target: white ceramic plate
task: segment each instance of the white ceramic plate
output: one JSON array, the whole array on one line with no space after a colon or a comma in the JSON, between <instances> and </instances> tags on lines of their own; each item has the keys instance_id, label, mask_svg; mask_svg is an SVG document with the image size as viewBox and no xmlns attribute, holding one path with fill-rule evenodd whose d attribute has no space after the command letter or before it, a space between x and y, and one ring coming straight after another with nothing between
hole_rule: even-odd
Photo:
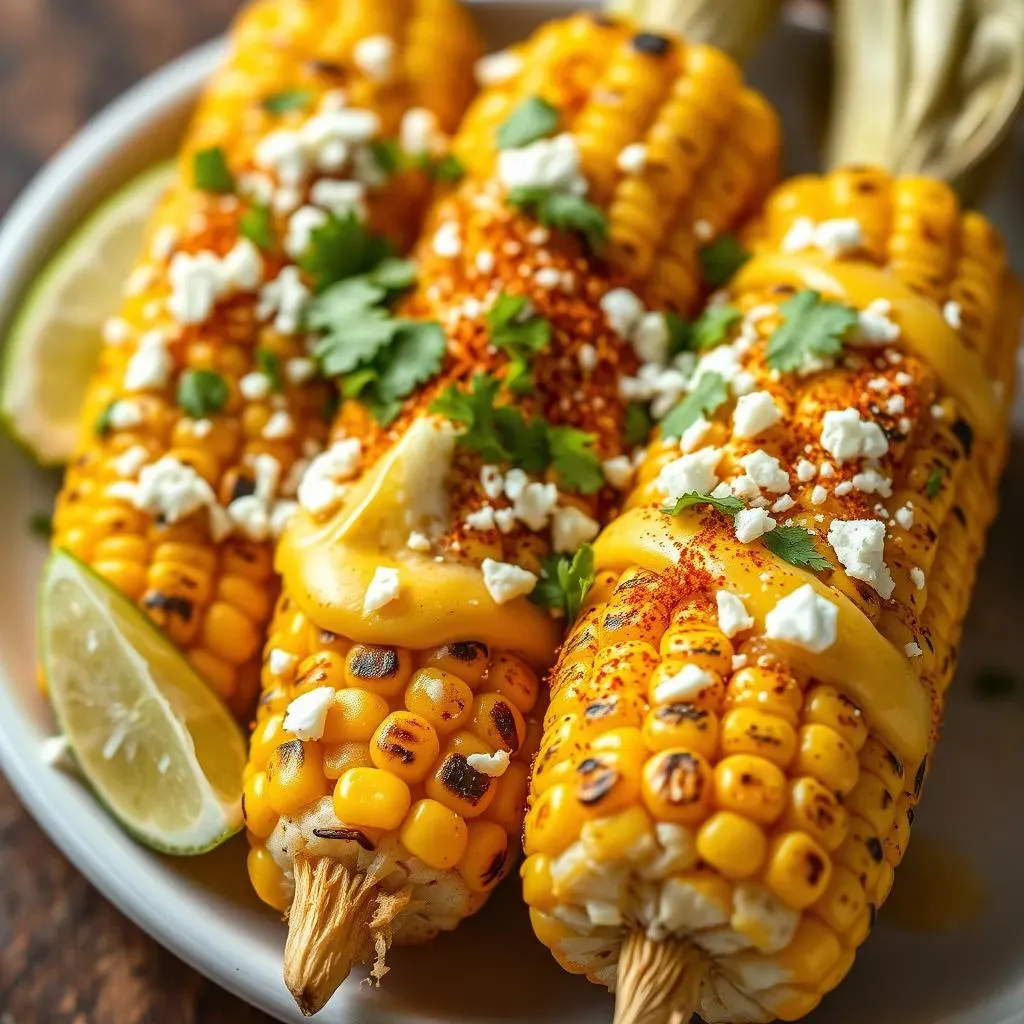
<instances>
[{"instance_id":1,"label":"white ceramic plate","mask_svg":"<svg viewBox=\"0 0 1024 1024\"><path fill-rule=\"evenodd\" d=\"M966 857L984 883L987 899L982 915L958 933L921 935L881 922L863 949L852 975L812 1018L815 1024L1005 1024L1024 1021L1024 878L1020 850L1024 837L1024 700L984 703L970 693L969 680L983 666L1003 666L1021 675L1024 640L1017 634L1024 592L1024 534L1017 524L1024 495L1024 444L1015 443L1003 506L1007 510L994 533L964 643L960 686L948 715L946 736L910 846L935 839ZM206 858L177 862L144 851L123 834L79 783L42 763L38 745L53 729L51 715L35 686L34 595L45 550L24 528L30 512L49 508L57 480L33 468L8 441L0 443L0 558L6 583L0 595L0 763L29 810L76 866L119 908L172 951L235 994L286 1021L302 1021L280 979L284 927L250 892L244 868L245 842L241 837ZM426 949L396 951L386 985L376 992L352 979L320 1016L324 1024L429 1024L435 1022L526 1024L601 1024L610 1020L610 1001L603 992L560 971L532 935L513 878L478 916ZM149 78L101 115L56 158L9 213L0 236L0 335L21 293L58 242L96 201L153 160L171 153L196 94L218 60L222 44L212 42ZM770 40L755 62L752 75L784 111L791 170L814 166L809 96L821 96L820 83L810 84L824 62L825 42L789 27ZM491 42L498 46L565 8L559 4L511 4L503 0L477 1L475 8ZM992 213L1010 236L1018 267L1024 265L1024 201L1007 187L992 204ZM1024 179L1024 144L1017 138L1008 181Z\"/></svg>"}]
</instances>

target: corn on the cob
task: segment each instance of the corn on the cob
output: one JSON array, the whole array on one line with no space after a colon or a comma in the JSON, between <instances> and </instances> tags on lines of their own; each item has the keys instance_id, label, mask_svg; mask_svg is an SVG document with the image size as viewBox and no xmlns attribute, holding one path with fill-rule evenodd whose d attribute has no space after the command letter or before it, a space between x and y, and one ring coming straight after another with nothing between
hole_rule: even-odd
<instances>
[{"instance_id":1,"label":"corn on the cob","mask_svg":"<svg viewBox=\"0 0 1024 1024\"><path fill-rule=\"evenodd\" d=\"M411 245L431 191L428 175L416 169L388 177L376 163L374 145L385 138L415 135L431 147L454 127L473 89L470 65L480 50L464 11L448 0L314 0L263 0L244 11L233 30L232 54L207 88L181 151L179 178L150 221L144 253L126 286L124 306L105 328L106 348L86 399L81 438L56 509L54 544L74 552L145 609L187 653L196 668L239 714L247 713L258 682L260 651L277 590L269 543L292 510L300 472L326 439L330 414L323 411L329 392L303 342L300 308L315 283L299 268L311 239L329 217L354 215L402 249Z\"/></svg>"},{"instance_id":2,"label":"corn on the cob","mask_svg":"<svg viewBox=\"0 0 1024 1024\"><path fill-rule=\"evenodd\" d=\"M961 211L951 189L935 181L858 168L794 180L776 191L748 238L754 254L722 298L729 333L696 363L697 374L717 372L722 391L693 416L681 438L657 440L647 451L624 513L596 540L596 583L554 671L544 736L532 775L522 881L535 932L567 970L620 989L617 1021L665 1022L698 1013L708 1023L799 1019L845 976L894 880L925 775L1004 458L1021 300L997 233L981 215ZM724 512L696 506L674 515L661 508L686 492L713 492ZM813 318L838 317L832 344L822 344L823 321L799 316L794 300L814 308ZM820 571L787 563L787 543L803 547ZM788 317L792 360L780 365L781 328Z\"/></svg>"},{"instance_id":3,"label":"corn on the cob","mask_svg":"<svg viewBox=\"0 0 1024 1024\"><path fill-rule=\"evenodd\" d=\"M268 641L261 700L246 784L245 810L251 843L249 874L263 900L290 913L285 978L305 1013L319 1009L356 962L374 962L379 977L389 942L423 942L475 911L512 864L524 809L527 769L539 732L537 675L552 661L560 630L547 612L526 600L550 551L568 555L591 537L618 500L605 475L623 488L631 471L622 436L625 411L617 381L637 371L637 351L667 348L668 323L638 299L656 275L649 264L610 269L567 231L551 230L513 208L501 167L474 163L474 140L493 134L501 117L487 120L481 112L510 109L508 86L485 91L456 150L469 161L469 179L435 210L420 247L417 287L398 312L405 317L444 325L448 351L439 375L407 402L395 424L381 428L356 401L343 404L334 432L335 470L325 464L320 509L301 509L278 550L284 588ZM554 87L566 66L589 66L594 31L618 42L618 70L608 70L629 115L615 131L611 164L582 160L614 188L592 193L615 235L617 191L669 186L661 160L682 161L692 146L683 121L662 117L668 108L686 111L689 125L712 102L709 94L688 105L697 80L707 93L718 79L728 110L752 103L729 60L712 52L583 16L547 28L516 54L530 70L512 98L548 97L556 120L593 105L593 133L604 78L585 75L567 94ZM690 175L673 195L688 253L680 306L690 306L702 289L691 218L709 216L705 242L724 230L770 186L779 140L774 116L765 115L758 153L743 155L728 204L713 214ZM483 433L492 430L490 400L527 420L582 447L550 467L523 472L521 455L456 439L451 400L471 383ZM514 323L549 335L530 354L531 388L513 387L513 360L497 338L494 314L527 297ZM592 185L579 168L586 137L562 135L503 150L523 162L559 146L564 195ZM711 174L740 158L722 124L701 133L699 167ZM645 138L657 120L662 157L641 169L615 170L615 152ZM436 396L445 396L445 412L430 415Z\"/></svg>"}]
</instances>

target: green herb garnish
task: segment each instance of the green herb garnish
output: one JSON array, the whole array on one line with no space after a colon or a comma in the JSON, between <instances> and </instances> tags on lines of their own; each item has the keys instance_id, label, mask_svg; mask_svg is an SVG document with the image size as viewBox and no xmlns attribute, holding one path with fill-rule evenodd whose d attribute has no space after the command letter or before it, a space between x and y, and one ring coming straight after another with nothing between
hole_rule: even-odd
<instances>
[{"instance_id":1,"label":"green herb garnish","mask_svg":"<svg viewBox=\"0 0 1024 1024\"><path fill-rule=\"evenodd\" d=\"M302 89L289 89L265 97L262 101L261 105L266 112L277 115L296 110L303 110L309 107L313 99L313 94L310 90Z\"/></svg>"},{"instance_id":2,"label":"green herb garnish","mask_svg":"<svg viewBox=\"0 0 1024 1024\"><path fill-rule=\"evenodd\" d=\"M519 209L538 220L544 226L580 234L592 250L599 250L607 238L607 220L600 208L578 195L543 188L514 188L508 193L507 204Z\"/></svg>"},{"instance_id":3,"label":"green herb garnish","mask_svg":"<svg viewBox=\"0 0 1024 1024\"><path fill-rule=\"evenodd\" d=\"M113 408L118 402L112 401L103 409L97 417L93 428L95 435L99 437L106 437L111 431L114 428L111 421Z\"/></svg>"},{"instance_id":4,"label":"green herb garnish","mask_svg":"<svg viewBox=\"0 0 1024 1024\"><path fill-rule=\"evenodd\" d=\"M750 253L743 248L735 237L729 234L724 234L700 249L699 254L704 281L713 288L721 287L729 281L740 267L750 259Z\"/></svg>"},{"instance_id":5,"label":"green herb garnish","mask_svg":"<svg viewBox=\"0 0 1024 1024\"><path fill-rule=\"evenodd\" d=\"M732 326L742 318L740 311L734 307L727 305L710 307L703 312L693 324L691 330L692 344L695 349L702 350L714 348L727 339L727 335Z\"/></svg>"},{"instance_id":6,"label":"green herb garnish","mask_svg":"<svg viewBox=\"0 0 1024 1024\"><path fill-rule=\"evenodd\" d=\"M329 213L327 222L312 231L309 245L298 261L299 266L311 276L316 291L321 292L336 283L371 271L391 255L391 244L383 237L372 233L354 213L348 213L343 218Z\"/></svg>"},{"instance_id":7,"label":"green herb garnish","mask_svg":"<svg viewBox=\"0 0 1024 1024\"><path fill-rule=\"evenodd\" d=\"M402 154L397 141L393 139L377 139L370 142L368 146L371 155L378 168L384 175L389 177L398 172L402 161Z\"/></svg>"},{"instance_id":8,"label":"green herb garnish","mask_svg":"<svg viewBox=\"0 0 1024 1024\"><path fill-rule=\"evenodd\" d=\"M943 473L940 468L936 468L931 471L925 486L925 493L930 498L936 498L941 491L943 484Z\"/></svg>"},{"instance_id":9,"label":"green herb garnish","mask_svg":"<svg viewBox=\"0 0 1024 1024\"><path fill-rule=\"evenodd\" d=\"M845 338L858 322L856 310L840 303L824 300L818 292L808 290L797 293L779 306L783 322L769 339L766 354L768 367L784 372L799 370L815 357L831 357L839 354Z\"/></svg>"},{"instance_id":10,"label":"green herb garnish","mask_svg":"<svg viewBox=\"0 0 1024 1024\"><path fill-rule=\"evenodd\" d=\"M427 174L434 180L439 182L452 183L460 181L466 175L466 169L460 160L453 154L449 153L439 159L429 161L426 167Z\"/></svg>"},{"instance_id":11,"label":"green herb garnish","mask_svg":"<svg viewBox=\"0 0 1024 1024\"><path fill-rule=\"evenodd\" d=\"M223 150L219 146L196 152L193 159L193 173L196 187L204 191L220 194L232 194L235 190L235 180L230 170Z\"/></svg>"},{"instance_id":12,"label":"green herb garnish","mask_svg":"<svg viewBox=\"0 0 1024 1024\"><path fill-rule=\"evenodd\" d=\"M688 492L678 497L675 502L662 508L663 512L670 515L677 515L688 508L705 505L709 505L717 511L733 516L745 508L744 502L733 496L719 497L698 492Z\"/></svg>"},{"instance_id":13,"label":"green herb garnish","mask_svg":"<svg viewBox=\"0 0 1024 1024\"><path fill-rule=\"evenodd\" d=\"M266 252L274 252L278 248L272 213L268 206L257 204L247 209L241 216L239 222L239 230L241 235L251 240L257 247Z\"/></svg>"},{"instance_id":14,"label":"green herb garnish","mask_svg":"<svg viewBox=\"0 0 1024 1024\"><path fill-rule=\"evenodd\" d=\"M229 390L224 378L214 371L206 370L188 370L179 379L177 390L177 404L192 418L200 419L221 411L229 395Z\"/></svg>"},{"instance_id":15,"label":"green herb garnish","mask_svg":"<svg viewBox=\"0 0 1024 1024\"><path fill-rule=\"evenodd\" d=\"M604 476L600 461L592 448L596 440L595 435L567 426L548 427L548 445L551 462L567 489L584 494L597 493L604 484Z\"/></svg>"},{"instance_id":16,"label":"green herb garnish","mask_svg":"<svg viewBox=\"0 0 1024 1024\"><path fill-rule=\"evenodd\" d=\"M533 356L548 346L551 338L551 325L545 318L530 313L529 301L526 296L514 296L503 292L488 312L486 318L490 340L495 347L505 351L511 357L504 383L513 394L524 394L532 392L531 365Z\"/></svg>"},{"instance_id":17,"label":"green herb garnish","mask_svg":"<svg viewBox=\"0 0 1024 1024\"><path fill-rule=\"evenodd\" d=\"M633 402L626 407L623 432L623 440L626 447L633 447L645 443L653 429L653 421L647 405L637 402Z\"/></svg>"},{"instance_id":18,"label":"green herb garnish","mask_svg":"<svg viewBox=\"0 0 1024 1024\"><path fill-rule=\"evenodd\" d=\"M594 554L592 545L588 543L582 545L571 557L564 555L549 555L543 559L541 576L529 598L533 603L563 613L568 623L574 621L594 580Z\"/></svg>"},{"instance_id":19,"label":"green herb garnish","mask_svg":"<svg viewBox=\"0 0 1024 1024\"><path fill-rule=\"evenodd\" d=\"M672 358L682 352L691 350L695 344L693 325L674 312L664 313L664 318L669 337L668 348L668 357Z\"/></svg>"},{"instance_id":20,"label":"green herb garnish","mask_svg":"<svg viewBox=\"0 0 1024 1024\"><path fill-rule=\"evenodd\" d=\"M523 101L497 130L497 143L499 149L518 148L550 135L559 127L560 114L557 108L539 97L534 96Z\"/></svg>"},{"instance_id":21,"label":"green herb garnish","mask_svg":"<svg viewBox=\"0 0 1024 1024\"><path fill-rule=\"evenodd\" d=\"M280 359L276 354L265 348L257 347L254 354L257 369L270 380L272 391L279 392L283 390L283 378L280 363Z\"/></svg>"},{"instance_id":22,"label":"green herb garnish","mask_svg":"<svg viewBox=\"0 0 1024 1024\"><path fill-rule=\"evenodd\" d=\"M677 438L702 417L710 417L716 409L728 400L729 391L723 376L714 372L703 373L691 391L668 412L661 422L661 434L667 438Z\"/></svg>"}]
</instances>

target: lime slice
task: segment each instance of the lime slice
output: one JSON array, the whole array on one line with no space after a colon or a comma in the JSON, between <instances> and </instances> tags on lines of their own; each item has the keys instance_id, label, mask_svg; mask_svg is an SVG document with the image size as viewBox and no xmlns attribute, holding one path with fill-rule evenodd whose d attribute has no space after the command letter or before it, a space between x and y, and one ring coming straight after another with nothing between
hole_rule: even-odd
<instances>
[{"instance_id":1,"label":"lime slice","mask_svg":"<svg viewBox=\"0 0 1024 1024\"><path fill-rule=\"evenodd\" d=\"M119 306L123 284L139 256L147 220L174 176L174 162L165 162L137 176L91 214L49 262L24 299L6 339L0 402L0 414L8 432L44 466L66 462L76 441L80 407L102 344L101 325Z\"/></svg>"},{"instance_id":2,"label":"lime slice","mask_svg":"<svg viewBox=\"0 0 1024 1024\"><path fill-rule=\"evenodd\" d=\"M132 602L70 554L58 550L51 555L44 572L39 619L41 659L56 715L80 770L115 817L141 842L159 851L181 855L206 852L240 829L242 781L246 757L246 741L233 717L178 651Z\"/></svg>"}]
</instances>

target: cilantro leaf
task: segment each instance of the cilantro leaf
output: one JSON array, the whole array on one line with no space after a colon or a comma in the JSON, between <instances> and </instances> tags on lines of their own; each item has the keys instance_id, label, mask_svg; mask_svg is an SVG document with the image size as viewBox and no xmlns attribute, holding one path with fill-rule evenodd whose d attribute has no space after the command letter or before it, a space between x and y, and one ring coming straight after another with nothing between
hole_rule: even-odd
<instances>
[{"instance_id":1,"label":"cilantro leaf","mask_svg":"<svg viewBox=\"0 0 1024 1024\"><path fill-rule=\"evenodd\" d=\"M608 227L605 215L600 208L578 195L548 189L519 187L511 190L507 198L508 204L536 218L542 225L560 230L575 232L581 234L591 249L598 250L606 240Z\"/></svg>"},{"instance_id":2,"label":"cilantro leaf","mask_svg":"<svg viewBox=\"0 0 1024 1024\"><path fill-rule=\"evenodd\" d=\"M733 235L723 234L709 244L702 247L699 252L704 281L712 288L718 288L727 283L743 264L750 260L750 253L745 250Z\"/></svg>"},{"instance_id":3,"label":"cilantro leaf","mask_svg":"<svg viewBox=\"0 0 1024 1024\"><path fill-rule=\"evenodd\" d=\"M694 347L695 339L693 332L693 325L674 312L666 312L664 317L669 336L668 349L669 359L685 351L689 351Z\"/></svg>"},{"instance_id":4,"label":"cilantro leaf","mask_svg":"<svg viewBox=\"0 0 1024 1024\"><path fill-rule=\"evenodd\" d=\"M564 555L547 555L542 562L542 574L530 596L532 603L563 613L569 622L575 620L594 580L594 553L592 545L588 543L582 545L571 557Z\"/></svg>"},{"instance_id":5,"label":"cilantro leaf","mask_svg":"<svg viewBox=\"0 0 1024 1024\"><path fill-rule=\"evenodd\" d=\"M354 213L348 213L343 218L329 213L327 222L312 231L309 245L298 261L298 265L311 276L316 291L321 292L335 283L370 271L392 254L390 243L383 237L370 232Z\"/></svg>"},{"instance_id":6,"label":"cilantro leaf","mask_svg":"<svg viewBox=\"0 0 1024 1024\"><path fill-rule=\"evenodd\" d=\"M797 567L805 567L818 571L832 568L831 563L819 554L811 537L802 526L780 526L761 536L765 546L778 557Z\"/></svg>"},{"instance_id":7,"label":"cilantro leaf","mask_svg":"<svg viewBox=\"0 0 1024 1024\"><path fill-rule=\"evenodd\" d=\"M686 429L703 416L708 417L729 398L729 391L724 379L719 373L709 372L703 374L691 391L670 410L661 422L662 435L667 438L680 437Z\"/></svg>"},{"instance_id":8,"label":"cilantro leaf","mask_svg":"<svg viewBox=\"0 0 1024 1024\"><path fill-rule=\"evenodd\" d=\"M239 222L239 230L241 235L251 240L257 247L266 252L274 252L278 248L273 219L270 209L264 205L258 204L252 206L241 215Z\"/></svg>"},{"instance_id":9,"label":"cilantro leaf","mask_svg":"<svg viewBox=\"0 0 1024 1024\"><path fill-rule=\"evenodd\" d=\"M744 509L745 505L741 500L733 496L719 498L712 495L698 492L688 492L678 497L674 503L663 507L662 511L670 515L677 515L689 508L704 505L709 505L717 511L733 516Z\"/></svg>"},{"instance_id":10,"label":"cilantro leaf","mask_svg":"<svg viewBox=\"0 0 1024 1024\"><path fill-rule=\"evenodd\" d=\"M230 194L235 192L235 180L228 165L224 151L219 146L195 152L193 160L193 174L196 187L204 191L220 194Z\"/></svg>"},{"instance_id":11,"label":"cilantro leaf","mask_svg":"<svg viewBox=\"0 0 1024 1024\"><path fill-rule=\"evenodd\" d=\"M227 384L221 375L213 371L200 369L187 371L179 378L177 390L177 404L192 418L203 418L222 410L230 393Z\"/></svg>"},{"instance_id":12,"label":"cilantro leaf","mask_svg":"<svg viewBox=\"0 0 1024 1024\"><path fill-rule=\"evenodd\" d=\"M784 321L770 338L767 346L766 359L769 367L785 373L800 369L811 356L825 357L837 355L841 351L844 339L858 321L856 310L837 302L823 300L817 291L806 290L798 292L778 307Z\"/></svg>"},{"instance_id":13,"label":"cilantro leaf","mask_svg":"<svg viewBox=\"0 0 1024 1024\"><path fill-rule=\"evenodd\" d=\"M447 347L447 339L444 331L437 322L398 320L398 331L393 343L386 351L384 360L380 360L376 390L385 401L393 401L407 397L420 384L428 380L440 370Z\"/></svg>"},{"instance_id":14,"label":"cilantro leaf","mask_svg":"<svg viewBox=\"0 0 1024 1024\"><path fill-rule=\"evenodd\" d=\"M497 143L499 149L518 148L554 133L560 122L560 114L557 108L541 98L535 96L525 99L497 129Z\"/></svg>"},{"instance_id":15,"label":"cilantro leaf","mask_svg":"<svg viewBox=\"0 0 1024 1024\"><path fill-rule=\"evenodd\" d=\"M32 536L45 540L50 539L53 533L53 518L49 513L39 512L35 512L30 514L27 520L27 529Z\"/></svg>"},{"instance_id":16,"label":"cilantro leaf","mask_svg":"<svg viewBox=\"0 0 1024 1024\"><path fill-rule=\"evenodd\" d=\"M925 493L930 498L936 498L941 491L943 484L943 474L941 468L934 468L930 474L925 485Z\"/></svg>"},{"instance_id":17,"label":"cilantro leaf","mask_svg":"<svg viewBox=\"0 0 1024 1024\"><path fill-rule=\"evenodd\" d=\"M623 439L625 447L633 447L645 443L653 428L653 421L647 405L637 402L633 402L626 407L623 430Z\"/></svg>"},{"instance_id":18,"label":"cilantro leaf","mask_svg":"<svg viewBox=\"0 0 1024 1024\"><path fill-rule=\"evenodd\" d=\"M313 99L313 93L306 89L289 89L267 96L262 100L261 105L266 112L277 115L296 110L302 110L309 107Z\"/></svg>"},{"instance_id":19,"label":"cilantro leaf","mask_svg":"<svg viewBox=\"0 0 1024 1024\"><path fill-rule=\"evenodd\" d=\"M692 326L691 332L693 347L699 350L714 348L725 340L729 330L742 316L739 310L728 305L710 307L701 314Z\"/></svg>"},{"instance_id":20,"label":"cilantro leaf","mask_svg":"<svg viewBox=\"0 0 1024 1024\"><path fill-rule=\"evenodd\" d=\"M453 154L449 153L439 159L431 160L426 167L427 174L435 181L449 183L459 182L466 175L466 169L460 160Z\"/></svg>"},{"instance_id":21,"label":"cilantro leaf","mask_svg":"<svg viewBox=\"0 0 1024 1024\"><path fill-rule=\"evenodd\" d=\"M94 432L97 437L105 437L112 431L113 425L111 421L113 408L117 404L116 400L111 402L100 412L95 421L93 428Z\"/></svg>"},{"instance_id":22,"label":"cilantro leaf","mask_svg":"<svg viewBox=\"0 0 1024 1024\"><path fill-rule=\"evenodd\" d=\"M595 435L566 426L548 428L548 441L552 465L559 474L565 489L585 494L596 493L604 486L604 477L599 458L593 450Z\"/></svg>"},{"instance_id":23,"label":"cilantro leaf","mask_svg":"<svg viewBox=\"0 0 1024 1024\"><path fill-rule=\"evenodd\" d=\"M488 312L486 319L490 340L495 347L507 352L510 358L510 364L505 380L506 385L513 394L525 394L533 390L530 368L532 357L548 345L551 337L551 324L539 315L530 315L530 305L526 296L513 296L503 292Z\"/></svg>"},{"instance_id":24,"label":"cilantro leaf","mask_svg":"<svg viewBox=\"0 0 1024 1024\"><path fill-rule=\"evenodd\" d=\"M404 290L412 286L416 279L416 266L413 260L389 257L384 259L367 273L367 277L370 283L389 292L395 292Z\"/></svg>"},{"instance_id":25,"label":"cilantro leaf","mask_svg":"<svg viewBox=\"0 0 1024 1024\"><path fill-rule=\"evenodd\" d=\"M368 147L373 160L382 174L389 177L397 173L400 168L402 154L396 139L377 139L370 142Z\"/></svg>"},{"instance_id":26,"label":"cilantro leaf","mask_svg":"<svg viewBox=\"0 0 1024 1024\"><path fill-rule=\"evenodd\" d=\"M280 393L283 389L283 379L280 364L280 358L274 353L264 347L257 347L254 354L257 369L270 380L273 391Z\"/></svg>"},{"instance_id":27,"label":"cilantro leaf","mask_svg":"<svg viewBox=\"0 0 1024 1024\"><path fill-rule=\"evenodd\" d=\"M512 460L512 453L499 433L498 425L495 418L495 401L501 386L500 380L478 372L473 376L469 391L462 390L455 384L451 384L431 402L428 410L466 428L457 440L462 446L480 453L486 462L506 462Z\"/></svg>"}]
</instances>

